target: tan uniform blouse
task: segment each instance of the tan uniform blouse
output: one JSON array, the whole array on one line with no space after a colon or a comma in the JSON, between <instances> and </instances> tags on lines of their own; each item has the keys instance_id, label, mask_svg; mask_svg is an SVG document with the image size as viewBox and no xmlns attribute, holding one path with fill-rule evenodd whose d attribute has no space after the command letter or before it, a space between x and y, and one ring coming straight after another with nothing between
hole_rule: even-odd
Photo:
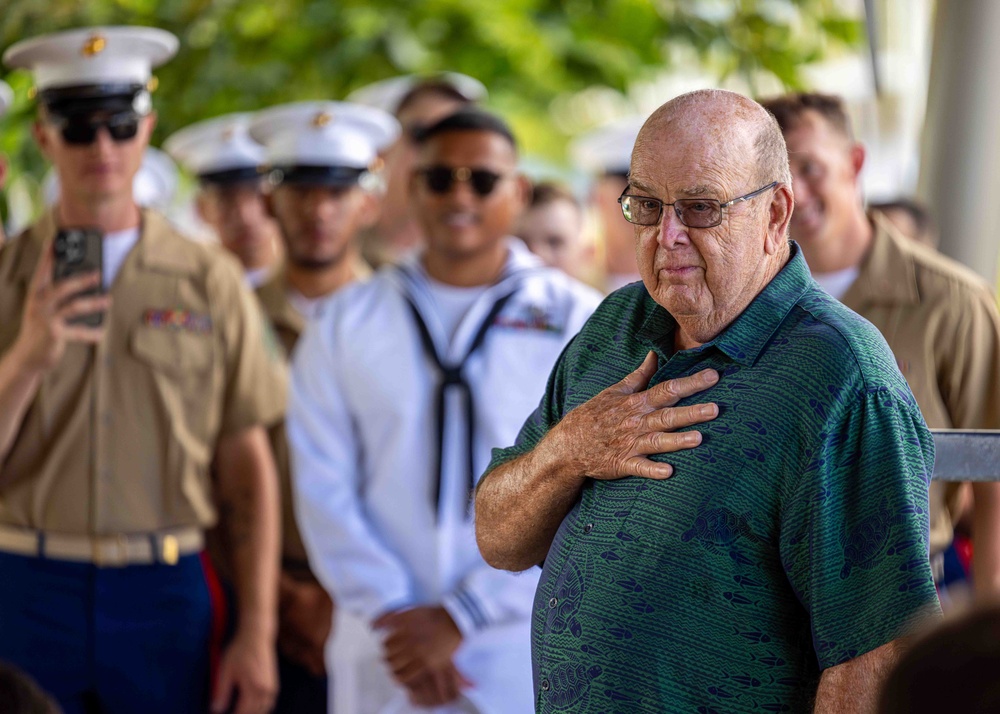
<instances>
[{"instance_id":1,"label":"tan uniform blouse","mask_svg":"<svg viewBox=\"0 0 1000 714\"><path fill-rule=\"evenodd\" d=\"M899 234L886 219L876 212L872 218L876 229L873 243L858 276L842 301L875 325L887 340L930 428L1000 429L1000 318L992 291L981 278L960 264ZM948 546L953 536L952 515L948 508L958 486L934 482L931 488L931 552L936 554Z\"/></svg>"},{"instance_id":2,"label":"tan uniform blouse","mask_svg":"<svg viewBox=\"0 0 1000 714\"><path fill-rule=\"evenodd\" d=\"M143 211L141 238L127 257L110 289L113 304L106 318L107 334L100 345L69 344L61 362L45 377L5 461L0 466L0 524L70 534L125 534L188 526L207 528L216 522L210 466L219 436L278 421L285 409L287 373L253 294L245 287L239 265L218 248L195 243L181 236L159 214ZM0 355L9 349L18 335L26 292L43 244L57 232L52 212L21 236L0 248Z\"/></svg>"}]
</instances>

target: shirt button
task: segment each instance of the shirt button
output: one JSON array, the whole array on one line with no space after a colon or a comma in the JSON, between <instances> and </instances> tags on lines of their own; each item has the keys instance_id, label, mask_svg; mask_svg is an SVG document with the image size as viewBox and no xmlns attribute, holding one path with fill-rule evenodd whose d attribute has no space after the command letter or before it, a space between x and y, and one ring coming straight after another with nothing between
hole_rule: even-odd
<instances>
[{"instance_id":1,"label":"shirt button","mask_svg":"<svg viewBox=\"0 0 1000 714\"><path fill-rule=\"evenodd\" d=\"M555 608L558 604L558 599L554 597L549 600L549 607L551 608Z\"/></svg>"},{"instance_id":2,"label":"shirt button","mask_svg":"<svg viewBox=\"0 0 1000 714\"><path fill-rule=\"evenodd\" d=\"M548 691L550 688L550 684L548 679L543 679L540 684L542 692L543 691Z\"/></svg>"},{"instance_id":3,"label":"shirt button","mask_svg":"<svg viewBox=\"0 0 1000 714\"><path fill-rule=\"evenodd\" d=\"M588 534L592 531L594 527L592 523L589 523L584 526L583 531L584 534Z\"/></svg>"}]
</instances>

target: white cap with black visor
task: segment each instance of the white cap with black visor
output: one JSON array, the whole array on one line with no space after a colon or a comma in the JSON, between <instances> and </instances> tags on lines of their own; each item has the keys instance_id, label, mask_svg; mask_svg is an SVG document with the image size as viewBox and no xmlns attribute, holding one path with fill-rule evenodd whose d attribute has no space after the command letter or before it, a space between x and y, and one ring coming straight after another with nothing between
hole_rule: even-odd
<instances>
[{"instance_id":1,"label":"white cap with black visor","mask_svg":"<svg viewBox=\"0 0 1000 714\"><path fill-rule=\"evenodd\" d=\"M388 147L400 134L400 124L388 113L380 109L347 102L327 101L312 101L277 106L256 113L249 127L250 136L265 147L267 165L269 169L268 180L271 185L294 184L347 187L359 184L368 188L366 179L380 164L379 152Z\"/></svg>"}]
</instances>

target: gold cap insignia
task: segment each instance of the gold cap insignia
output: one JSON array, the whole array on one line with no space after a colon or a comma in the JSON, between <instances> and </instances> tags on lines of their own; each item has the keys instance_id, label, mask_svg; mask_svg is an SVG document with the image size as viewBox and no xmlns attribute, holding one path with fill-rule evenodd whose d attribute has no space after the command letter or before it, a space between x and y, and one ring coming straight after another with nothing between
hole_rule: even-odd
<instances>
[{"instance_id":1,"label":"gold cap insignia","mask_svg":"<svg viewBox=\"0 0 1000 714\"><path fill-rule=\"evenodd\" d=\"M314 117L312 121L312 125L317 128L321 128L326 126L333 120L333 116L328 111L319 111Z\"/></svg>"},{"instance_id":2,"label":"gold cap insignia","mask_svg":"<svg viewBox=\"0 0 1000 714\"><path fill-rule=\"evenodd\" d=\"M81 49L81 54L85 57L91 57L101 53L106 49L107 41L102 35L94 34L89 37L84 43Z\"/></svg>"},{"instance_id":3,"label":"gold cap insignia","mask_svg":"<svg viewBox=\"0 0 1000 714\"><path fill-rule=\"evenodd\" d=\"M159 80L157 76L151 76L147 82L146 87L149 92L156 92L158 88L159 84Z\"/></svg>"}]
</instances>

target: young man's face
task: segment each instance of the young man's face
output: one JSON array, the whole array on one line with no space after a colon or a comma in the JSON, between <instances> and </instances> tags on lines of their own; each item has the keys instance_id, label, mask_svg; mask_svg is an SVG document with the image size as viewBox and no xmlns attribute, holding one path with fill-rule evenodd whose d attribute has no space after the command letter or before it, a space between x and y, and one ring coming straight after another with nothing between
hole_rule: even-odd
<instances>
[{"instance_id":1,"label":"young man's face","mask_svg":"<svg viewBox=\"0 0 1000 714\"><path fill-rule=\"evenodd\" d=\"M270 211L279 225L289 262L302 269L321 270L333 267L347 256L358 231L370 224L374 217L375 204L371 196L357 185L342 187L288 183L279 185L269 197Z\"/></svg>"},{"instance_id":2,"label":"young man's face","mask_svg":"<svg viewBox=\"0 0 1000 714\"><path fill-rule=\"evenodd\" d=\"M492 131L480 130L455 130L433 136L421 149L411 183L414 213L423 230L429 252L436 252L450 261L473 258L495 250L504 237L510 234L514 223L525 206L527 191L526 181L516 173L517 159L515 149L506 138ZM427 174L428 170L451 173L449 185L435 189ZM477 182L482 189L488 182L477 179L477 171L481 179L487 173L497 178L486 192L476 190Z\"/></svg>"},{"instance_id":3,"label":"young man's face","mask_svg":"<svg viewBox=\"0 0 1000 714\"><path fill-rule=\"evenodd\" d=\"M578 206L569 200L559 198L527 209L521 217L515 232L527 245L531 251L537 255L547 264L575 277L579 277L586 272L589 255L583 233L583 216Z\"/></svg>"},{"instance_id":4,"label":"young man's face","mask_svg":"<svg viewBox=\"0 0 1000 714\"><path fill-rule=\"evenodd\" d=\"M260 185L256 180L230 184L206 184L199 192L197 203L200 215L215 231L224 247L235 255L247 269L263 268L274 254L275 247L272 243L278 239L278 227L268 212Z\"/></svg>"},{"instance_id":5,"label":"young man's face","mask_svg":"<svg viewBox=\"0 0 1000 714\"><path fill-rule=\"evenodd\" d=\"M414 99L397 116L403 130L401 135L385 155L386 193L379 222L380 234L389 238L411 219L408 182L419 152L412 137L414 133L433 124L463 107L467 104L461 100L438 93L428 92Z\"/></svg>"},{"instance_id":6,"label":"young man's face","mask_svg":"<svg viewBox=\"0 0 1000 714\"><path fill-rule=\"evenodd\" d=\"M859 176L864 156L863 149L838 131L817 111L805 110L785 135L793 181L795 206L790 223L790 237L799 242L807 253L811 248L825 242L838 241L854 224L855 214L863 210L859 196Z\"/></svg>"},{"instance_id":7,"label":"young man's face","mask_svg":"<svg viewBox=\"0 0 1000 714\"><path fill-rule=\"evenodd\" d=\"M139 116L136 134L131 138L120 140L113 139L107 127L101 126L96 132L93 141L83 144L71 143L66 140L59 125L43 112L41 120L34 125L35 138L42 152L55 168L59 177L62 195L87 203L101 202L122 196L131 196L133 178L139 169L155 123L155 115ZM93 118L97 124L109 117L96 112Z\"/></svg>"}]
</instances>

